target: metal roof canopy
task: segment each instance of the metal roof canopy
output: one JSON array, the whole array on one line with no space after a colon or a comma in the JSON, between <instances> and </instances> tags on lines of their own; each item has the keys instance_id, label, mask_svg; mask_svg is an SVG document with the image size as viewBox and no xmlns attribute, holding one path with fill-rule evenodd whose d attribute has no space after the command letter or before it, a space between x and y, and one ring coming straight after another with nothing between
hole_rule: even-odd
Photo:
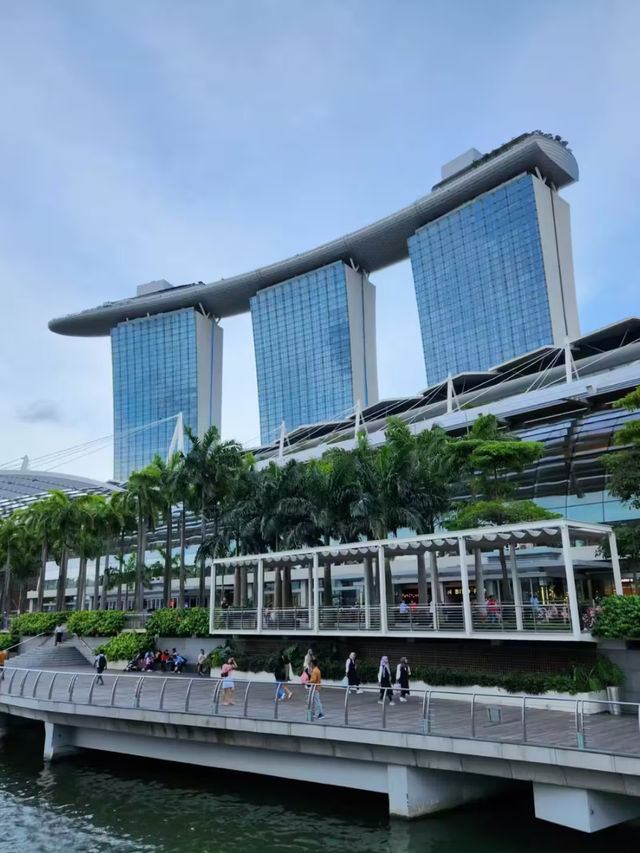
<instances>
[{"instance_id":1,"label":"metal roof canopy","mask_svg":"<svg viewBox=\"0 0 640 853\"><path fill-rule=\"evenodd\" d=\"M0 469L0 517L8 516L17 509L23 508L38 500L46 498L50 490L59 490L71 497L75 497L85 494L110 494L121 489L118 485L61 473L56 473L44 471Z\"/></svg>"},{"instance_id":2,"label":"metal roof canopy","mask_svg":"<svg viewBox=\"0 0 640 853\"><path fill-rule=\"evenodd\" d=\"M476 164L436 186L431 193L397 212L365 227L311 250L249 272L208 284L190 284L113 302L50 321L49 328L58 334L89 336L108 335L112 327L124 321L188 307L196 307L220 318L250 311L250 300L258 291L336 262L352 263L370 273L408 258L407 239L421 227L521 174L538 172L559 188L578 180L578 166L573 154L558 140L537 131L519 137L491 152Z\"/></svg>"},{"instance_id":3,"label":"metal roof canopy","mask_svg":"<svg viewBox=\"0 0 640 853\"><path fill-rule=\"evenodd\" d=\"M514 544L559 545L562 529L566 528L571 536L593 544L598 544L613 531L611 526L563 519L556 519L520 524L478 528L396 539L350 543L345 545L325 546L282 552L275 552L212 560L213 567L234 568L255 568L261 559L266 569L275 568L312 565L315 553L320 563L343 564L358 561L365 557L375 556L382 546L386 556L392 557L433 552L449 554L458 554L460 541L464 540L470 548L490 550Z\"/></svg>"}]
</instances>

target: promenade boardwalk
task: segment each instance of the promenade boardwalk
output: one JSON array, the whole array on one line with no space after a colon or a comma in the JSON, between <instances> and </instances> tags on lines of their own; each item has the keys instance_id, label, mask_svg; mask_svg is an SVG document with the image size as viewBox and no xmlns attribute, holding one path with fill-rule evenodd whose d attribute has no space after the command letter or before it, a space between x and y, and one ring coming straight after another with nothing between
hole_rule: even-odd
<instances>
[{"instance_id":1,"label":"promenade boardwalk","mask_svg":"<svg viewBox=\"0 0 640 853\"><path fill-rule=\"evenodd\" d=\"M347 696L343 687L324 685L319 693L326 717L320 721L311 721L309 711L309 693L302 684L289 684L293 698L276 702L276 683L236 679L232 705L223 705L219 679L190 677L171 674L119 674L105 671L102 685L97 682L95 671L89 667L84 670L34 670L7 668L0 683L0 700L13 696L67 704L80 714L84 704L104 708L106 717L119 708L151 710L212 717L254 719L379 731L382 744L386 732L423 733L445 737L582 749L615 755L640 756L640 731L637 705L622 705L626 712L619 716L611 715L608 704L566 700L550 702L551 708L540 707L540 699L527 698L524 710L522 697L494 697L468 694L453 696L445 691L431 690L426 702L424 692L413 693L404 704L396 698L394 706L378 704L378 691L372 688Z\"/></svg>"}]
</instances>

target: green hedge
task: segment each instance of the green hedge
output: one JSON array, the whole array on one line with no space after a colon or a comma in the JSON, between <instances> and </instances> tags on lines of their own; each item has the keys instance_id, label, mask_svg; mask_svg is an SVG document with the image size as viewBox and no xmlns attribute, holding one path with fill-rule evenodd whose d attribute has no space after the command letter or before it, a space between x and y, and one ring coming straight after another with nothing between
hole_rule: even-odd
<instances>
[{"instance_id":1,"label":"green hedge","mask_svg":"<svg viewBox=\"0 0 640 853\"><path fill-rule=\"evenodd\" d=\"M99 610L97 611L76 611L69 614L67 620L67 627L69 631L81 636L114 636L121 632L124 626L125 611L107 610Z\"/></svg>"},{"instance_id":2,"label":"green hedge","mask_svg":"<svg viewBox=\"0 0 640 853\"><path fill-rule=\"evenodd\" d=\"M10 633L0 633L0 651L4 650L9 648L17 643L17 638Z\"/></svg>"},{"instance_id":3,"label":"green hedge","mask_svg":"<svg viewBox=\"0 0 640 853\"><path fill-rule=\"evenodd\" d=\"M97 648L96 653L103 650L108 661L121 660L128 660L141 652L154 649L154 643L153 638L146 634L142 634L134 632L125 632L113 637L106 643Z\"/></svg>"},{"instance_id":4,"label":"green hedge","mask_svg":"<svg viewBox=\"0 0 640 853\"><path fill-rule=\"evenodd\" d=\"M640 637L640 596L634 595L613 595L604 599L592 630L592 635L604 638L619 639Z\"/></svg>"},{"instance_id":5,"label":"green hedge","mask_svg":"<svg viewBox=\"0 0 640 853\"><path fill-rule=\"evenodd\" d=\"M209 609L200 607L191 608L162 608L155 611L149 618L146 625L147 631L154 635L169 637L189 637L193 636L200 637L209 636Z\"/></svg>"},{"instance_id":6,"label":"green hedge","mask_svg":"<svg viewBox=\"0 0 640 853\"><path fill-rule=\"evenodd\" d=\"M70 615L68 612L49 612L45 613L27 613L13 618L11 622L11 633L15 635L36 635L45 632L53 632L54 628L60 623L65 623Z\"/></svg>"}]
</instances>

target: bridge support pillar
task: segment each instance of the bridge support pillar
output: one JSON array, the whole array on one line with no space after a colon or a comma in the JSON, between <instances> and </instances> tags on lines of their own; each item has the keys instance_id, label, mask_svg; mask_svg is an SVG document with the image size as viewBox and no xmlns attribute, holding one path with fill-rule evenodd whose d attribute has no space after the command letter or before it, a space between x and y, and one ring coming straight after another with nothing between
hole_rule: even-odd
<instances>
[{"instance_id":1,"label":"bridge support pillar","mask_svg":"<svg viewBox=\"0 0 640 853\"><path fill-rule=\"evenodd\" d=\"M595 832L604 828L636 818L640 816L640 797L636 797L577 788L573 788L543 783L533 783L535 814L537 818L589 833Z\"/></svg>"},{"instance_id":2,"label":"bridge support pillar","mask_svg":"<svg viewBox=\"0 0 640 853\"><path fill-rule=\"evenodd\" d=\"M492 796L505 784L499 780L465 773L424 769L399 765L387 765L388 782L389 814L394 817L413 818L453 808L466 803Z\"/></svg>"},{"instance_id":3,"label":"bridge support pillar","mask_svg":"<svg viewBox=\"0 0 640 853\"><path fill-rule=\"evenodd\" d=\"M44 721L45 735L43 757L45 761L54 761L67 756L75 754L77 750L75 746L75 729L72 727Z\"/></svg>"}]
</instances>

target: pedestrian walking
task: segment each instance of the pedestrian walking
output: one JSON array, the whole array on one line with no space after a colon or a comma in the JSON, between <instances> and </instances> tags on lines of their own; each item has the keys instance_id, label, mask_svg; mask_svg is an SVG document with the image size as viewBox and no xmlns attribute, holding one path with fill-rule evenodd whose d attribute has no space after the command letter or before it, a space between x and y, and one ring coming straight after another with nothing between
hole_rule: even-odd
<instances>
[{"instance_id":1,"label":"pedestrian walking","mask_svg":"<svg viewBox=\"0 0 640 853\"><path fill-rule=\"evenodd\" d=\"M222 705L233 705L234 684L233 679L233 671L238 668L234 658L230 657L225 665L223 665L221 670L222 684Z\"/></svg>"},{"instance_id":2,"label":"pedestrian walking","mask_svg":"<svg viewBox=\"0 0 640 853\"><path fill-rule=\"evenodd\" d=\"M310 681L312 670L312 664L314 657L313 650L309 648L305 656L303 664L303 673L307 673L308 678Z\"/></svg>"},{"instance_id":3,"label":"pedestrian walking","mask_svg":"<svg viewBox=\"0 0 640 853\"><path fill-rule=\"evenodd\" d=\"M274 674L276 681L278 684L278 702L285 698L289 700L294 695L287 685L288 677L288 661L285 656L284 651L280 651L276 663Z\"/></svg>"},{"instance_id":4,"label":"pedestrian walking","mask_svg":"<svg viewBox=\"0 0 640 853\"><path fill-rule=\"evenodd\" d=\"M321 688L321 672L316 659L312 658L310 662L311 668L310 682L314 687L312 711L312 718L315 714L315 719L321 719L325 716L322 704L320 699L319 692Z\"/></svg>"},{"instance_id":5,"label":"pedestrian walking","mask_svg":"<svg viewBox=\"0 0 640 853\"><path fill-rule=\"evenodd\" d=\"M346 660L345 669L345 674L349 691L353 693L361 693L363 692L360 687L360 679L358 674L356 656L356 652L351 652Z\"/></svg>"},{"instance_id":6,"label":"pedestrian walking","mask_svg":"<svg viewBox=\"0 0 640 853\"><path fill-rule=\"evenodd\" d=\"M97 671L96 683L103 685L104 683L102 675L107 666L107 660L105 655L102 650L97 656L95 660L95 664Z\"/></svg>"},{"instance_id":7,"label":"pedestrian walking","mask_svg":"<svg viewBox=\"0 0 640 853\"><path fill-rule=\"evenodd\" d=\"M55 629L55 635L54 633L55 638L54 643L55 646L61 645L63 641L63 636L64 630L62 625L58 624Z\"/></svg>"},{"instance_id":8,"label":"pedestrian walking","mask_svg":"<svg viewBox=\"0 0 640 853\"><path fill-rule=\"evenodd\" d=\"M393 698L393 694L391 682L391 673L388 658L387 656L382 656L380 663L378 674L378 680L380 688L380 696L378 704L383 704L386 697L391 705L395 705Z\"/></svg>"},{"instance_id":9,"label":"pedestrian walking","mask_svg":"<svg viewBox=\"0 0 640 853\"><path fill-rule=\"evenodd\" d=\"M204 650L205 649L201 649L197 659L196 668L197 673L200 677L204 677L204 674L202 670L204 664L206 660L206 656Z\"/></svg>"},{"instance_id":10,"label":"pedestrian walking","mask_svg":"<svg viewBox=\"0 0 640 853\"><path fill-rule=\"evenodd\" d=\"M400 702L406 702L407 698L410 694L409 685L409 678L411 674L411 671L406 657L402 657L396 669L396 682L400 687Z\"/></svg>"}]
</instances>

